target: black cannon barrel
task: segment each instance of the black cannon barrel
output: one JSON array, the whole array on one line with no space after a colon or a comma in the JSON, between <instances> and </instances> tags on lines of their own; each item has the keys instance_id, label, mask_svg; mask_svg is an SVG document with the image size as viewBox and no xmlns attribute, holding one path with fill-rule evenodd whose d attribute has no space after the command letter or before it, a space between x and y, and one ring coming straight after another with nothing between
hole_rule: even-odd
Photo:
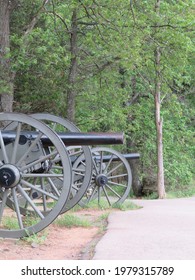
<instances>
[{"instance_id":1,"label":"black cannon barrel","mask_svg":"<svg viewBox=\"0 0 195 280\"><path fill-rule=\"evenodd\" d=\"M117 156L113 155L112 156L110 155L103 155L102 159L100 155L93 155L94 160L100 161L101 159L104 162L108 162L111 158L113 162L114 161L119 161L119 158ZM126 154L121 154L128 160L138 159L140 158L140 154L138 153L128 153Z\"/></svg>"},{"instance_id":2,"label":"black cannon barrel","mask_svg":"<svg viewBox=\"0 0 195 280\"><path fill-rule=\"evenodd\" d=\"M57 132L58 135L61 139L65 145L69 146L82 145L82 146L87 145L98 145L119 144L123 144L124 142L124 133L118 132L120 133L107 133L89 132L89 133L71 132L65 133L61 132ZM20 133L19 144L24 144L29 140L35 140L38 136L38 132L34 131L23 131ZM16 136L16 132L14 131L3 130L1 133L5 144L8 144L14 141ZM43 145L47 146L51 146L52 144L49 138L44 135L41 138Z\"/></svg>"}]
</instances>

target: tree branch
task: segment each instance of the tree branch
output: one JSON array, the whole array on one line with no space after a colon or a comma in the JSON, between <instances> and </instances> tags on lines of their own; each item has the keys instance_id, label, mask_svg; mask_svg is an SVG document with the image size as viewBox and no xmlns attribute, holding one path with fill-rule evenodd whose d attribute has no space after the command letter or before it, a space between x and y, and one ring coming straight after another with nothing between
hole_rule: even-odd
<instances>
[{"instance_id":1,"label":"tree branch","mask_svg":"<svg viewBox=\"0 0 195 280\"><path fill-rule=\"evenodd\" d=\"M34 17L33 18L27 28L23 36L24 39L27 37L30 32L31 32L38 21L40 12L44 10L45 5L50 1L48 0L44 0L41 6L38 10Z\"/></svg>"}]
</instances>

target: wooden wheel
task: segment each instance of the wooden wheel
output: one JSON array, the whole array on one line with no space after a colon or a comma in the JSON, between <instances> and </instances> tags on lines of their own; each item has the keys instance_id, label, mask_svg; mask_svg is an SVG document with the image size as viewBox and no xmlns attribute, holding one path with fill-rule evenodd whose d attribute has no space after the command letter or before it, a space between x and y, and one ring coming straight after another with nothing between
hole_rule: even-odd
<instances>
[{"instance_id":1,"label":"wooden wheel","mask_svg":"<svg viewBox=\"0 0 195 280\"><path fill-rule=\"evenodd\" d=\"M110 206L122 203L127 197L130 191L131 186L132 182L132 176L130 167L127 160L123 156L122 154L114 150L109 148L100 147L91 149L93 162L93 167L92 178L91 183L86 192L83 198L79 203L82 207L92 200L97 199L98 204L105 203ZM81 157L76 164L83 160Z\"/></svg>"},{"instance_id":2,"label":"wooden wheel","mask_svg":"<svg viewBox=\"0 0 195 280\"><path fill-rule=\"evenodd\" d=\"M68 146L67 149L70 159L72 166L72 184L70 193L69 198L63 208L61 214L65 212L76 205L81 199L85 193L90 183L92 174L92 160L91 151L88 146ZM60 133L73 132L80 132L80 130L72 123L68 120L51 114L45 113L38 113L31 115L36 119L44 121L50 127L55 131ZM85 159L84 164L77 166L73 164L81 155Z\"/></svg>"},{"instance_id":3,"label":"wooden wheel","mask_svg":"<svg viewBox=\"0 0 195 280\"><path fill-rule=\"evenodd\" d=\"M50 224L59 214L68 198L72 182L72 172L69 157L64 145L54 131L43 123L29 116L23 114L11 113L1 113L0 116L1 129L0 134L0 223L0 237L7 238L19 238L39 232ZM44 147L43 138L50 139L51 147ZM60 186L60 191L58 188L58 183ZM49 184L50 191L47 190Z\"/></svg>"}]
</instances>

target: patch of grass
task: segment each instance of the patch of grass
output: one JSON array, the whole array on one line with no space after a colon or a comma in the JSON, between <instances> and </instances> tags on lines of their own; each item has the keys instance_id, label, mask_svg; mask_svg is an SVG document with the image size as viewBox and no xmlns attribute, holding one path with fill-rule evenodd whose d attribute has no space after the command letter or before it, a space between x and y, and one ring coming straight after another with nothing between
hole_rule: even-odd
<instances>
[{"instance_id":1,"label":"patch of grass","mask_svg":"<svg viewBox=\"0 0 195 280\"><path fill-rule=\"evenodd\" d=\"M2 223L3 227L10 230L19 229L19 227L17 219L12 217L6 216L8 217L4 217L2 221Z\"/></svg>"},{"instance_id":2,"label":"patch of grass","mask_svg":"<svg viewBox=\"0 0 195 280\"><path fill-rule=\"evenodd\" d=\"M23 222L24 226L28 227L32 226L36 224L40 221L40 219L36 217L35 216L28 213L27 213L25 217L23 218Z\"/></svg>"},{"instance_id":3,"label":"patch of grass","mask_svg":"<svg viewBox=\"0 0 195 280\"><path fill-rule=\"evenodd\" d=\"M124 211L131 210L136 210L141 208L143 207L139 206L132 202L128 200L127 200L121 204L116 204L111 207L114 208Z\"/></svg>"},{"instance_id":4,"label":"patch of grass","mask_svg":"<svg viewBox=\"0 0 195 280\"><path fill-rule=\"evenodd\" d=\"M73 214L66 214L62 215L55 220L54 223L55 224L60 227L69 227L67 228L76 227L90 227L91 225L91 223L87 220L83 218L80 218Z\"/></svg>"},{"instance_id":5,"label":"patch of grass","mask_svg":"<svg viewBox=\"0 0 195 280\"><path fill-rule=\"evenodd\" d=\"M33 244L43 244L46 238L46 231L41 231L41 233L36 233L29 235L27 229L26 232L27 236L22 238L20 239L25 242L29 244L35 243ZM2 222L4 228L11 230L18 230L19 228L18 222L16 218L12 217L4 217L3 221ZM25 225L30 226L34 224L35 220L35 219L29 216L27 217L25 217L25 221L23 221Z\"/></svg>"},{"instance_id":6,"label":"patch of grass","mask_svg":"<svg viewBox=\"0 0 195 280\"><path fill-rule=\"evenodd\" d=\"M84 208L82 207L78 204L77 203L74 207L68 210L69 213L73 213L78 211Z\"/></svg>"},{"instance_id":7,"label":"patch of grass","mask_svg":"<svg viewBox=\"0 0 195 280\"><path fill-rule=\"evenodd\" d=\"M125 211L126 210L133 210L138 209L141 207L139 206L127 199L122 203L116 203L111 206L109 206L106 200L102 199L99 205L97 200L93 200L89 203L84 206L83 208L96 210L100 210L117 209Z\"/></svg>"},{"instance_id":8,"label":"patch of grass","mask_svg":"<svg viewBox=\"0 0 195 280\"><path fill-rule=\"evenodd\" d=\"M188 186L178 187L178 188L174 190L170 190L167 192L167 196L166 197L170 199L176 198L189 197L195 196L195 183L194 185Z\"/></svg>"},{"instance_id":9,"label":"patch of grass","mask_svg":"<svg viewBox=\"0 0 195 280\"><path fill-rule=\"evenodd\" d=\"M32 244L34 245L39 244L43 244L45 241L47 237L47 233L48 234L46 230L42 231L40 234L36 233L35 233L29 236L25 237L22 238L22 241L25 241L27 243L32 245Z\"/></svg>"},{"instance_id":10,"label":"patch of grass","mask_svg":"<svg viewBox=\"0 0 195 280\"><path fill-rule=\"evenodd\" d=\"M96 210L100 210L101 208L101 210L108 209L109 207L107 201L102 199L100 202L100 204L98 204L98 200L96 199L95 199L91 201L87 204L83 206L83 208Z\"/></svg>"},{"instance_id":11,"label":"patch of grass","mask_svg":"<svg viewBox=\"0 0 195 280\"><path fill-rule=\"evenodd\" d=\"M110 213L108 210L107 212L105 212L101 215L98 217L97 221L102 221L103 219L103 221L107 220Z\"/></svg>"}]
</instances>

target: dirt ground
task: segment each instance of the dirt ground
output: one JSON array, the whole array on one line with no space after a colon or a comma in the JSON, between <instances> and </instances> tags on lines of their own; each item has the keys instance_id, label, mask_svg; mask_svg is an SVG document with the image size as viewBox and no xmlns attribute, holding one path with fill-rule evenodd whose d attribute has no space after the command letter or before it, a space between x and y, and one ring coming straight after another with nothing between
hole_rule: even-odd
<instances>
[{"instance_id":1,"label":"dirt ground","mask_svg":"<svg viewBox=\"0 0 195 280\"><path fill-rule=\"evenodd\" d=\"M93 255L93 252L95 245L104 233L102 229L102 223L105 223L106 221L99 218L107 211L100 210L96 210L87 209L81 210L74 214L80 217L84 217L90 221L91 226L86 228L84 227L74 227L70 228L64 227L60 227L54 224L52 224L48 227L42 232L38 234L38 238L33 238L27 241L23 240L9 239L0 239L0 260L68 260L91 259ZM44 236L44 242L40 242Z\"/></svg>"}]
</instances>

